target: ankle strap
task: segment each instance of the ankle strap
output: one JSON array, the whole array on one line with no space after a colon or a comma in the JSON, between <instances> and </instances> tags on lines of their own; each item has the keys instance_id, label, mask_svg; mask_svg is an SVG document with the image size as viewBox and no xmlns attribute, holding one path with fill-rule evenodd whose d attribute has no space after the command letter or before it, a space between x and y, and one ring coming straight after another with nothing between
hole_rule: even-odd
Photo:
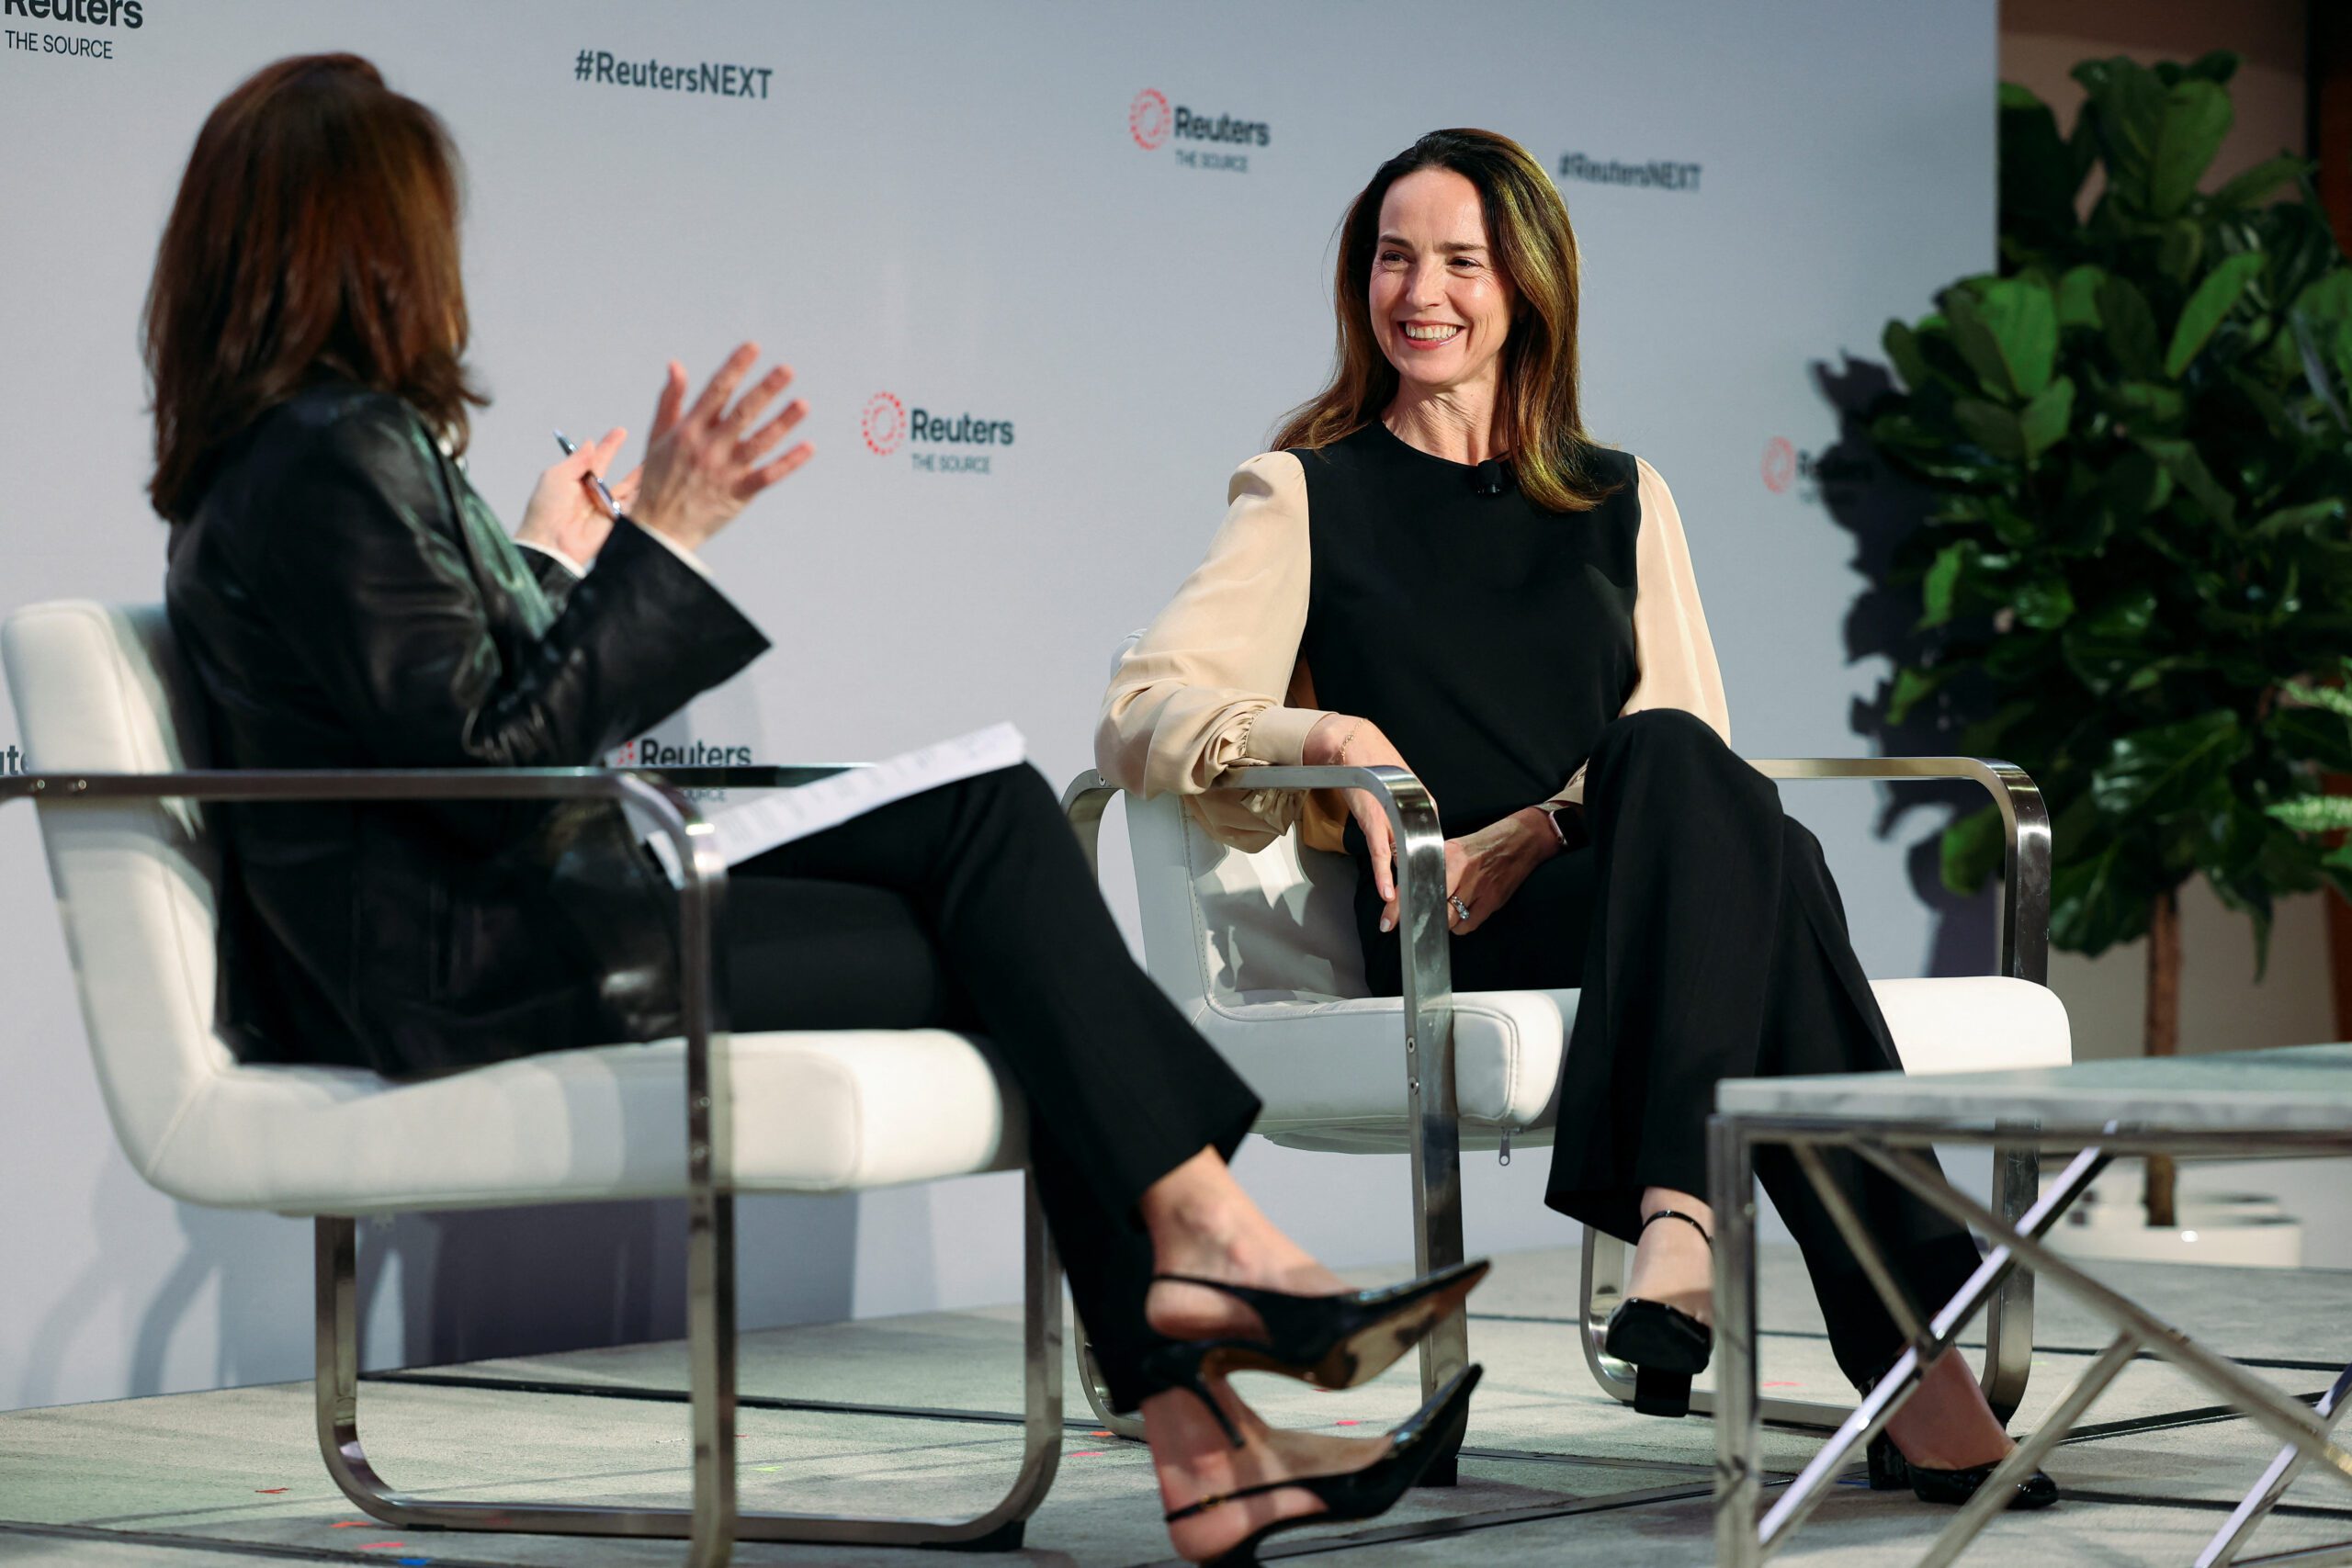
<instances>
[{"instance_id":1,"label":"ankle strap","mask_svg":"<svg viewBox=\"0 0 2352 1568\"><path fill-rule=\"evenodd\" d=\"M1671 1208L1662 1208L1645 1216L1640 1229L1645 1232L1649 1225L1662 1219L1671 1218L1684 1222L1699 1232L1712 1252L1713 1238L1704 1225L1697 1219L1689 1213Z\"/></svg>"},{"instance_id":2,"label":"ankle strap","mask_svg":"<svg viewBox=\"0 0 2352 1568\"><path fill-rule=\"evenodd\" d=\"M1209 1495L1187 1506L1164 1514L1162 1522L1171 1524L1197 1516L1223 1504L1290 1487L1306 1484L1300 1477L1245 1486L1229 1492Z\"/></svg>"}]
</instances>

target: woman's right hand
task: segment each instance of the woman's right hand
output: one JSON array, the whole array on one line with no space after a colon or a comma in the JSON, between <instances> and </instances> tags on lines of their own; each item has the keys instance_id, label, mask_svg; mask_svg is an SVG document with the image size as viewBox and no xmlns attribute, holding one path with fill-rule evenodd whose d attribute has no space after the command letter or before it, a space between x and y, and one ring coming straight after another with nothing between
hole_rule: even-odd
<instances>
[{"instance_id":1,"label":"woman's right hand","mask_svg":"<svg viewBox=\"0 0 2352 1568\"><path fill-rule=\"evenodd\" d=\"M752 423L791 380L791 371L780 364L753 384L729 409L727 404L759 357L757 345L747 342L732 353L689 408L684 403L688 379L684 367L673 360L658 401L632 520L690 550L699 547L735 517L753 497L805 463L813 452L805 441L763 465L760 459L806 417L807 404L797 399L754 432Z\"/></svg>"},{"instance_id":2,"label":"woman's right hand","mask_svg":"<svg viewBox=\"0 0 2352 1568\"><path fill-rule=\"evenodd\" d=\"M1390 766L1409 771L1409 767L1392 742L1371 720L1334 712L1318 720L1307 736L1303 759L1308 765ZM1346 805L1366 842L1375 886L1384 902L1382 930L1394 930L1398 916L1393 829L1382 800L1368 790L1351 789L1345 792Z\"/></svg>"}]
</instances>

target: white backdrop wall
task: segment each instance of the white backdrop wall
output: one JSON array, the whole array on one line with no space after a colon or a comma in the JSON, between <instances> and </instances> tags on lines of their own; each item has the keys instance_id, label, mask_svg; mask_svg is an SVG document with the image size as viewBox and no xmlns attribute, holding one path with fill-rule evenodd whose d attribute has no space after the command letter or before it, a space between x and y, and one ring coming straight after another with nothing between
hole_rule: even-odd
<instances>
[{"instance_id":1,"label":"white backdrop wall","mask_svg":"<svg viewBox=\"0 0 2352 1568\"><path fill-rule=\"evenodd\" d=\"M293 51L355 49L447 118L470 168L467 256L479 367L498 400L477 425L475 479L512 517L561 425L576 435L645 421L667 356L702 375L741 336L797 367L819 458L714 546L710 563L777 649L662 731L779 760L874 756L1001 717L1017 722L1057 784L1091 763L1091 726L1111 647L1162 603L1218 521L1226 475L1328 368L1330 241L1344 203L1380 160L1430 127L1476 124L1510 132L1559 174L1584 245L1586 389L1594 433L1652 458L1678 492L1725 669L1740 747L1756 755L1859 752L1849 707L1883 668L1849 656L1855 540L1824 515L1819 457L1839 433L1816 367L1875 355L1881 322L1992 257L1994 0L1899 7L1867 0L1539 0L1430 9L1392 0L1352 5L652 4L145 0L110 26L0 17L0 608L60 596L156 598L165 535L142 501L149 447L134 329L157 234L196 129L217 98L264 61ZM30 811L0 811L0 1408L300 1376L307 1371L307 1226L186 1209L147 1190L115 1152L94 1088ZM676 1324L675 1213L654 1206L403 1222L368 1232L376 1364L653 1336ZM747 1325L1008 1300L1016 1291L1013 1190L991 1179L849 1201L748 1206ZM1822 785L1792 802L1828 844L1873 974L1964 968L1983 959L1983 910L1931 908L1866 788ZM1277 1214L1340 1262L1405 1256L1399 1165L1255 1149L1242 1166ZM1559 1245L1573 1234L1540 1207L1541 1155L1502 1169L1480 1158L1469 1182L1476 1246ZM1010 441L973 447L893 434L913 413L1010 423ZM1264 128L1239 143L1174 133L1221 118ZM1114 908L1133 908L1115 828L1105 846Z\"/></svg>"}]
</instances>

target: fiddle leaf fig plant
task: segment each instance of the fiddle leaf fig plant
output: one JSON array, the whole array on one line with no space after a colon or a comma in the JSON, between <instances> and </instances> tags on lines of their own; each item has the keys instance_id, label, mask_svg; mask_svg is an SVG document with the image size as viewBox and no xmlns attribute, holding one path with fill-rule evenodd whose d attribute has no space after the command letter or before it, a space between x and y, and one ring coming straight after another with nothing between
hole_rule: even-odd
<instances>
[{"instance_id":1,"label":"fiddle leaf fig plant","mask_svg":"<svg viewBox=\"0 0 2352 1568\"><path fill-rule=\"evenodd\" d=\"M1890 322L1883 343L1903 388L1876 409L1869 434L1883 457L1929 487L1933 504L1896 563L1925 611L1886 694L1888 720L1928 717L1963 751L2013 759L2041 784L2053 812L2052 942L2086 954L2153 933L2149 1046L2169 1052L2177 959L2177 889L2196 875L2254 923L2261 965L2277 900L2329 885L2352 894L2352 849L2335 846L2333 830L2352 828L2352 802L2324 794L2324 773L2352 773L2352 276L2309 188L2307 161L2282 154L2208 190L2207 171L2230 125L2233 55L2220 51L2185 65L2090 60L2072 73L2088 95L2071 135L2027 89L2000 88L1999 270L1958 281L1920 321ZM1966 893L1999 870L2001 829L1991 807L1953 822L1941 844L1946 884ZM2094 174L2101 182L2085 217L2082 193Z\"/></svg>"}]
</instances>

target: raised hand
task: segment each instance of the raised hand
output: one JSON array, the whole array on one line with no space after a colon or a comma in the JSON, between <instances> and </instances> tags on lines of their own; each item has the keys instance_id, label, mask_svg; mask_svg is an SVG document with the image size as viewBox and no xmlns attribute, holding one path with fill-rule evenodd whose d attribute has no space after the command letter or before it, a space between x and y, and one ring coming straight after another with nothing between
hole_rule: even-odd
<instances>
[{"instance_id":1,"label":"raised hand","mask_svg":"<svg viewBox=\"0 0 2352 1568\"><path fill-rule=\"evenodd\" d=\"M753 422L792 380L790 368L777 365L735 397L760 355L756 344L744 343L732 353L690 407L685 400L688 383L684 367L673 360L658 402L633 520L690 549L698 547L732 520L758 494L804 464L813 453L808 442L799 443L772 460L761 460L806 417L807 403L797 399L755 430Z\"/></svg>"},{"instance_id":2,"label":"raised hand","mask_svg":"<svg viewBox=\"0 0 2352 1568\"><path fill-rule=\"evenodd\" d=\"M540 474L515 534L517 541L550 549L583 567L594 560L610 533L613 523L587 481L590 475L603 477L627 440L626 429L615 428L598 441L582 446ZM623 508L628 507L642 470L636 471L611 487Z\"/></svg>"}]
</instances>

